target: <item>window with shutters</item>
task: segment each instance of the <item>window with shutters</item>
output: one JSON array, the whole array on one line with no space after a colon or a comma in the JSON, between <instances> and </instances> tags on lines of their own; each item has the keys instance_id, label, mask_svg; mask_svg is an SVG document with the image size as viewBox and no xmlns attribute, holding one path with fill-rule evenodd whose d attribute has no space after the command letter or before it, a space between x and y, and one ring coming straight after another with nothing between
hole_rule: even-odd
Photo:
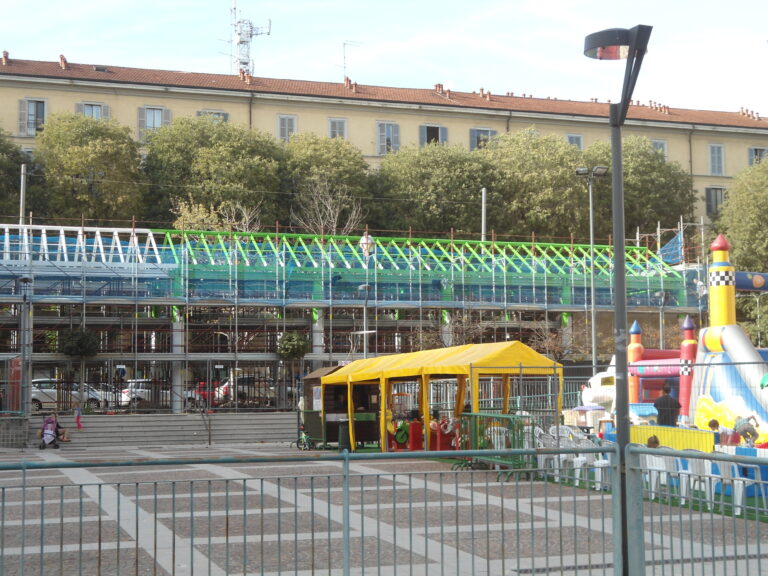
<instances>
[{"instance_id":1,"label":"window with shutters","mask_svg":"<svg viewBox=\"0 0 768 576\"><path fill-rule=\"evenodd\" d=\"M567 142L571 145L575 147L580 150L583 150L583 136L580 134L567 134Z\"/></svg>"},{"instance_id":2,"label":"window with shutters","mask_svg":"<svg viewBox=\"0 0 768 576\"><path fill-rule=\"evenodd\" d=\"M485 146L491 138L495 136L497 132L495 130L487 129L470 129L470 150L473 150L481 148Z\"/></svg>"},{"instance_id":3,"label":"window with shutters","mask_svg":"<svg viewBox=\"0 0 768 576\"><path fill-rule=\"evenodd\" d=\"M705 195L706 213L708 217L712 217L716 215L725 198L725 188L721 187L707 187L705 190Z\"/></svg>"},{"instance_id":4,"label":"window with shutters","mask_svg":"<svg viewBox=\"0 0 768 576\"><path fill-rule=\"evenodd\" d=\"M386 155L387 153L399 150L400 143L399 134L399 125L394 123L386 122L378 122L377 125L378 138L377 151L378 155Z\"/></svg>"},{"instance_id":5,"label":"window with shutters","mask_svg":"<svg viewBox=\"0 0 768 576\"><path fill-rule=\"evenodd\" d=\"M723 145L717 144L709 144L709 159L710 175L715 175L720 176L724 175L724 156Z\"/></svg>"},{"instance_id":6,"label":"window with shutters","mask_svg":"<svg viewBox=\"0 0 768 576\"><path fill-rule=\"evenodd\" d=\"M208 117L217 122L227 122L228 120L229 114L223 111L219 110L204 109L197 111L197 116L200 117L204 116Z\"/></svg>"},{"instance_id":7,"label":"window with shutters","mask_svg":"<svg viewBox=\"0 0 768 576\"><path fill-rule=\"evenodd\" d=\"M46 111L46 100L24 99L19 101L19 136L34 137L36 133L42 130L45 121Z\"/></svg>"},{"instance_id":8,"label":"window with shutters","mask_svg":"<svg viewBox=\"0 0 768 576\"><path fill-rule=\"evenodd\" d=\"M750 147L749 150L748 162L750 166L757 164L765 160L768 156L768 148L762 147Z\"/></svg>"},{"instance_id":9,"label":"window with shutters","mask_svg":"<svg viewBox=\"0 0 768 576\"><path fill-rule=\"evenodd\" d=\"M296 115L278 115L278 138L286 143L290 139L291 135L297 131L296 126Z\"/></svg>"},{"instance_id":10,"label":"window with shutters","mask_svg":"<svg viewBox=\"0 0 768 576\"><path fill-rule=\"evenodd\" d=\"M159 128L164 125L170 124L171 120L171 113L170 109L162 107L147 106L138 108L138 125L139 139L143 139L147 131L153 130Z\"/></svg>"},{"instance_id":11,"label":"window with shutters","mask_svg":"<svg viewBox=\"0 0 768 576\"><path fill-rule=\"evenodd\" d=\"M338 138L347 139L347 123L346 119L336 118L329 118L329 138Z\"/></svg>"},{"instance_id":12,"label":"window with shutters","mask_svg":"<svg viewBox=\"0 0 768 576\"><path fill-rule=\"evenodd\" d=\"M437 143L447 143L447 127L428 125L421 125L419 128L419 132L420 146L424 146L428 144Z\"/></svg>"},{"instance_id":13,"label":"window with shutters","mask_svg":"<svg viewBox=\"0 0 768 576\"><path fill-rule=\"evenodd\" d=\"M651 145L654 150L659 151L663 154L665 159L669 158L668 157L667 141L663 140L653 139L650 141Z\"/></svg>"},{"instance_id":14,"label":"window with shutters","mask_svg":"<svg viewBox=\"0 0 768 576\"><path fill-rule=\"evenodd\" d=\"M77 103L75 107L75 112L84 116L97 119L106 119L110 117L110 110L109 106L101 103L81 102L83 103Z\"/></svg>"}]
</instances>

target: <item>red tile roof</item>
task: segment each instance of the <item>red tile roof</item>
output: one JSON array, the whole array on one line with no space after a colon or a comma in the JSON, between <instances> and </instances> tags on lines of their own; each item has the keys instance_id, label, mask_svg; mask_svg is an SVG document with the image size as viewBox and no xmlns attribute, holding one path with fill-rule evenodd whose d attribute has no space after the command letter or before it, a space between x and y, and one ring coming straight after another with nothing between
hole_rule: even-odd
<instances>
[{"instance_id":1,"label":"red tile roof","mask_svg":"<svg viewBox=\"0 0 768 576\"><path fill-rule=\"evenodd\" d=\"M0 77L22 76L124 84L134 84L300 96L443 106L478 109L607 118L609 105L606 103L534 98L524 95L498 95L482 91L469 93L446 90L438 85L431 89L400 88L357 84L350 81L344 83L322 82L254 77L243 79L236 75L215 74L68 63L63 57L57 62L49 62L11 59L4 54L0 66ZM744 128L768 129L768 120L750 111L728 112L670 108L658 104L634 105L629 108L628 119L646 121L710 125Z\"/></svg>"}]
</instances>

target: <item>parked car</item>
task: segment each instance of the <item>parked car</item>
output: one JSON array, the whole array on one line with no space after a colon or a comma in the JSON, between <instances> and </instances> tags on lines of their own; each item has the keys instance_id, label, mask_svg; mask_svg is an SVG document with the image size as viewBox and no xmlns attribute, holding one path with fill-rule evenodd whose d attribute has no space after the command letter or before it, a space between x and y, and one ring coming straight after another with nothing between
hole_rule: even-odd
<instances>
[{"instance_id":1,"label":"parked car","mask_svg":"<svg viewBox=\"0 0 768 576\"><path fill-rule=\"evenodd\" d=\"M98 393L90 386L86 384L82 394L79 383L69 383L54 379L35 379L31 381L30 392L30 403L32 411L39 411L43 409L71 408L78 404L95 408L101 407L101 399Z\"/></svg>"},{"instance_id":2,"label":"parked car","mask_svg":"<svg viewBox=\"0 0 768 576\"><path fill-rule=\"evenodd\" d=\"M102 408L117 407L120 403L121 389L113 385L106 383L98 383L89 385L93 392L99 399L99 407Z\"/></svg>"},{"instance_id":3,"label":"parked car","mask_svg":"<svg viewBox=\"0 0 768 576\"><path fill-rule=\"evenodd\" d=\"M128 380L123 386L120 397L120 406L125 407L137 407L148 406L167 407L171 405L170 390L168 385L163 382L146 379L137 379L133 380Z\"/></svg>"},{"instance_id":4,"label":"parked car","mask_svg":"<svg viewBox=\"0 0 768 576\"><path fill-rule=\"evenodd\" d=\"M196 388L187 391L185 395L185 400L190 407L203 406L216 406L230 401L231 397L229 380L224 381L208 383L204 381L199 382Z\"/></svg>"}]
</instances>

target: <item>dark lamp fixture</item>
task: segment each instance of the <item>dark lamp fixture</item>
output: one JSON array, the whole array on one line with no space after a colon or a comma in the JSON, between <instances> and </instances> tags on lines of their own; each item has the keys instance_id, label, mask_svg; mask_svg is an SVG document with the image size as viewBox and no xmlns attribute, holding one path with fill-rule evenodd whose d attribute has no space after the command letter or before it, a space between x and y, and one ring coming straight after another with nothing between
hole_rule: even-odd
<instances>
[{"instance_id":1,"label":"dark lamp fixture","mask_svg":"<svg viewBox=\"0 0 768 576\"><path fill-rule=\"evenodd\" d=\"M590 176L601 177L607 175L610 169L606 166L596 166L591 169L584 167L580 167L575 170L575 174L578 176Z\"/></svg>"},{"instance_id":2,"label":"dark lamp fixture","mask_svg":"<svg viewBox=\"0 0 768 576\"><path fill-rule=\"evenodd\" d=\"M625 59L628 57L631 38L630 31L626 29L615 28L593 33L586 37L585 44L584 54L588 57L600 60L614 60Z\"/></svg>"}]
</instances>

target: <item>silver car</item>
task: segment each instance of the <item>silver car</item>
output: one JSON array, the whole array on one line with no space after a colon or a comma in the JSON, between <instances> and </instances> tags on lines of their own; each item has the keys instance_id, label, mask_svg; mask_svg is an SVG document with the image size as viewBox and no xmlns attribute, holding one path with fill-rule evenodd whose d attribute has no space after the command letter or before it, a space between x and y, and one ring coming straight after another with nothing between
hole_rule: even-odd
<instances>
[{"instance_id":1,"label":"silver car","mask_svg":"<svg viewBox=\"0 0 768 576\"><path fill-rule=\"evenodd\" d=\"M65 409L74 408L77 404L94 408L101 407L101 400L98 393L88 385L85 385L85 393L81 393L79 383L67 383L54 379L33 379L30 385L30 403L32 411L39 411L43 409Z\"/></svg>"},{"instance_id":2,"label":"silver car","mask_svg":"<svg viewBox=\"0 0 768 576\"><path fill-rule=\"evenodd\" d=\"M129 380L123 385L119 399L121 407L128 407L137 408L156 405L158 407L166 407L170 406L170 387L162 382L157 382L147 379L136 379L134 380Z\"/></svg>"}]
</instances>

